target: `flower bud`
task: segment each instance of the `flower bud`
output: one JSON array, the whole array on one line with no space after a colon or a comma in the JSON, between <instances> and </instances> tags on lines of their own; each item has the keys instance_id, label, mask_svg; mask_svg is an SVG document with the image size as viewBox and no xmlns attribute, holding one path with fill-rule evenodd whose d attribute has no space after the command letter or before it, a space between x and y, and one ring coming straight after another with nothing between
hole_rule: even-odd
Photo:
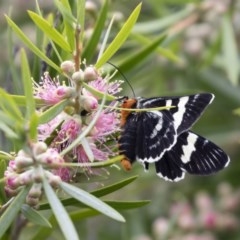
<instances>
[{"instance_id":1,"label":"flower bud","mask_svg":"<svg viewBox=\"0 0 240 240\"><path fill-rule=\"evenodd\" d=\"M29 197L34 198L40 198L40 197L42 193L42 184L36 183L34 183L31 188L28 194Z\"/></svg>"},{"instance_id":2,"label":"flower bud","mask_svg":"<svg viewBox=\"0 0 240 240\"><path fill-rule=\"evenodd\" d=\"M41 172L36 170L33 175L33 181L36 183L41 183L43 179L43 177L41 173Z\"/></svg>"},{"instance_id":3,"label":"flower bud","mask_svg":"<svg viewBox=\"0 0 240 240\"><path fill-rule=\"evenodd\" d=\"M80 101L80 105L88 112L90 112L97 109L98 105L98 103L97 99L91 96L81 96Z\"/></svg>"},{"instance_id":4,"label":"flower bud","mask_svg":"<svg viewBox=\"0 0 240 240\"><path fill-rule=\"evenodd\" d=\"M72 76L72 80L77 83L78 82L85 80L84 79L84 72L81 70L78 71L73 73Z\"/></svg>"},{"instance_id":5,"label":"flower bud","mask_svg":"<svg viewBox=\"0 0 240 240\"><path fill-rule=\"evenodd\" d=\"M15 159L15 165L17 170L21 170L32 165L33 163L33 159L29 157L19 156L18 155Z\"/></svg>"},{"instance_id":6,"label":"flower bud","mask_svg":"<svg viewBox=\"0 0 240 240\"><path fill-rule=\"evenodd\" d=\"M20 174L19 173L19 178L18 178L20 185L27 185L32 182L33 182L33 169L31 169L29 170L24 172Z\"/></svg>"},{"instance_id":7,"label":"flower bud","mask_svg":"<svg viewBox=\"0 0 240 240\"><path fill-rule=\"evenodd\" d=\"M40 154L45 152L47 150L47 146L46 143L42 142L36 142L38 143L34 144L33 149L32 148L34 156L36 156Z\"/></svg>"},{"instance_id":8,"label":"flower bud","mask_svg":"<svg viewBox=\"0 0 240 240\"><path fill-rule=\"evenodd\" d=\"M39 163L46 164L47 166L45 167L54 168L55 168L57 164L58 165L64 162L63 158L60 155L57 151L58 150L56 150L52 148L48 148L46 152L37 156L36 159Z\"/></svg>"},{"instance_id":9,"label":"flower bud","mask_svg":"<svg viewBox=\"0 0 240 240\"><path fill-rule=\"evenodd\" d=\"M62 62L60 68L61 66L61 69L64 73L69 74L73 73L75 69L75 65L74 62L73 62L69 60Z\"/></svg>"},{"instance_id":10,"label":"flower bud","mask_svg":"<svg viewBox=\"0 0 240 240\"><path fill-rule=\"evenodd\" d=\"M39 198L34 198L30 196L27 196L26 198L26 202L28 205L33 207L38 205L39 203Z\"/></svg>"},{"instance_id":11,"label":"flower bud","mask_svg":"<svg viewBox=\"0 0 240 240\"><path fill-rule=\"evenodd\" d=\"M19 188L13 189L12 189L7 186L6 185L4 189L7 197L12 197L17 195L18 194L20 189Z\"/></svg>"},{"instance_id":12,"label":"flower bud","mask_svg":"<svg viewBox=\"0 0 240 240\"><path fill-rule=\"evenodd\" d=\"M99 76L96 69L94 67L91 66L87 67L84 71L84 81L91 81L96 80Z\"/></svg>"},{"instance_id":13,"label":"flower bud","mask_svg":"<svg viewBox=\"0 0 240 240\"><path fill-rule=\"evenodd\" d=\"M75 92L75 91L76 90L71 87L63 86L59 86L53 93L53 97L57 99L59 101L63 99L70 98L68 97L73 97Z\"/></svg>"},{"instance_id":14,"label":"flower bud","mask_svg":"<svg viewBox=\"0 0 240 240\"><path fill-rule=\"evenodd\" d=\"M19 175L12 173L8 174L5 175L7 175L6 178L6 184L8 187L9 188L13 190L17 189L21 184L20 183L19 179Z\"/></svg>"},{"instance_id":15,"label":"flower bud","mask_svg":"<svg viewBox=\"0 0 240 240\"><path fill-rule=\"evenodd\" d=\"M48 178L49 183L53 188L57 188L58 187L60 182L61 182L61 178L58 176L51 174L53 175Z\"/></svg>"},{"instance_id":16,"label":"flower bud","mask_svg":"<svg viewBox=\"0 0 240 240\"><path fill-rule=\"evenodd\" d=\"M85 6L86 11L90 12L94 12L93 13L97 11L97 7L96 4L92 1L86 1Z\"/></svg>"}]
</instances>

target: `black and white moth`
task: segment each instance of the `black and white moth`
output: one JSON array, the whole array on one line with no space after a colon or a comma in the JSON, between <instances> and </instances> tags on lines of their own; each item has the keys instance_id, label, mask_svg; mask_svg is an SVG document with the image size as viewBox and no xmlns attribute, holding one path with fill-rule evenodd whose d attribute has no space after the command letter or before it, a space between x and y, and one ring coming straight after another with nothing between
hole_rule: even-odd
<instances>
[{"instance_id":1,"label":"black and white moth","mask_svg":"<svg viewBox=\"0 0 240 240\"><path fill-rule=\"evenodd\" d=\"M191 127L199 118L208 105L213 101L215 95L208 93L202 93L200 94L178 97L137 98L127 99L123 100L121 115L121 125L122 131L119 140L119 147L120 153L124 155L124 159L122 160L122 164L126 169L130 169L133 162L137 161L143 164L145 170L148 170L150 163L154 163L157 175L162 178L169 181L178 181L184 178L186 172L191 174L206 175L219 171L228 165L230 160L227 154L220 148L212 142L190 131ZM170 108L163 110L154 110L151 108L161 107L165 106ZM149 111L129 111L129 109L149 109Z\"/></svg>"}]
</instances>

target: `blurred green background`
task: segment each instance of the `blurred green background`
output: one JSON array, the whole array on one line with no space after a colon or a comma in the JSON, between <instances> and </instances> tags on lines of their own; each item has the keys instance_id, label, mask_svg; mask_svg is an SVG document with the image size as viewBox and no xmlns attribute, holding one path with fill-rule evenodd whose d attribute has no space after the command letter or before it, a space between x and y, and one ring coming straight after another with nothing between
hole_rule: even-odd
<instances>
[{"instance_id":1,"label":"blurred green background","mask_svg":"<svg viewBox=\"0 0 240 240\"><path fill-rule=\"evenodd\" d=\"M83 239L91 240L100 239L120 239L147 240L155 239L190 240L240 239L240 186L239 182L240 168L240 115L233 112L240 107L240 90L239 83L240 63L239 58L240 36L240 1L235 0L207 0L201 1L179 0L149 0L143 2L141 14L131 36L124 45L110 61L121 68L134 90L136 95L145 97L192 94L200 92L210 92L215 94L215 100L195 126L193 130L199 134L213 141L227 152L231 158L231 162L228 168L218 174L206 177L186 175L185 179L178 183L166 182L155 175L153 168L146 174L141 166L135 164L132 172L128 173L115 168L108 169L111 177L102 184L139 174L139 179L112 196L112 200L136 199L147 199L152 200L150 204L142 208L123 213L127 221L124 225L101 216L85 221L75 222ZM13 36L15 49L8 49L8 40L7 24L4 18L4 13L10 13L11 17L32 40L36 41L32 23L26 14L26 10L35 8L34 1L19 0L0 1L0 40L1 44L0 59L0 84L10 92L14 91L11 82L9 52L16 51L22 45L18 39ZM146 42L150 42L165 32L167 36L160 48L133 67L126 65L127 58L141 50ZM114 13L118 22L114 24L115 32L119 31L119 27L140 1L118 1L110 2L109 20ZM87 1L87 13L90 20L86 29L86 33L91 31L92 24L96 18L101 1ZM53 1L41 0L39 4L45 14L55 10ZM125 82L123 95L133 96L129 87ZM56 231L49 239L62 239L61 233ZM17 54L14 62L17 66L19 62ZM164 54L163 48L172 53ZM2 141L0 146L7 146Z\"/></svg>"}]
</instances>

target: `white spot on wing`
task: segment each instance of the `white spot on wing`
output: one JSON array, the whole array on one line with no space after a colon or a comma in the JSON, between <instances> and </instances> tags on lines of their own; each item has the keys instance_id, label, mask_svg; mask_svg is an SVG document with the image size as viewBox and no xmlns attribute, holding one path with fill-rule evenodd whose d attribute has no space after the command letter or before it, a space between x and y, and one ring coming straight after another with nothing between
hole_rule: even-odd
<instances>
[{"instance_id":1,"label":"white spot on wing","mask_svg":"<svg viewBox=\"0 0 240 240\"><path fill-rule=\"evenodd\" d=\"M180 125L183 119L183 116L185 112L186 111L185 106L187 103L189 99L189 97L187 96L185 97L183 97L179 99L178 107L178 111L177 112L173 114L174 120L175 129L177 129Z\"/></svg>"},{"instance_id":2,"label":"white spot on wing","mask_svg":"<svg viewBox=\"0 0 240 240\"><path fill-rule=\"evenodd\" d=\"M172 105L172 101L173 100L169 99L167 100L166 101L166 107L171 107Z\"/></svg>"},{"instance_id":3,"label":"white spot on wing","mask_svg":"<svg viewBox=\"0 0 240 240\"><path fill-rule=\"evenodd\" d=\"M156 113L158 114L154 113L159 116L158 122L154 129L153 130L150 136L151 139L155 138L158 134L159 132L162 128L163 121L162 118L162 113L158 112Z\"/></svg>"},{"instance_id":4,"label":"white spot on wing","mask_svg":"<svg viewBox=\"0 0 240 240\"><path fill-rule=\"evenodd\" d=\"M182 174L180 177L177 177L173 179L169 179L168 177L164 176L160 173L157 173L158 176L162 178L166 181L177 182L181 180L185 177L185 173L183 171Z\"/></svg>"},{"instance_id":5,"label":"white spot on wing","mask_svg":"<svg viewBox=\"0 0 240 240\"><path fill-rule=\"evenodd\" d=\"M187 145L183 145L182 147L183 153L181 156L181 159L183 163L188 163L190 160L192 152L195 151L195 144L197 140L198 136L194 134L190 133L189 132L189 136L187 138Z\"/></svg>"}]
</instances>

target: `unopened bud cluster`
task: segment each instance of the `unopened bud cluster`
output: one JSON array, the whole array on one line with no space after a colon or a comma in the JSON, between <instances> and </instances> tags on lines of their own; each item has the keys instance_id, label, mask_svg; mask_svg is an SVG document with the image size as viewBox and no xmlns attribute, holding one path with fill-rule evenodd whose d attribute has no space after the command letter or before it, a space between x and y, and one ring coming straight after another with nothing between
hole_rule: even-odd
<instances>
[{"instance_id":1,"label":"unopened bud cluster","mask_svg":"<svg viewBox=\"0 0 240 240\"><path fill-rule=\"evenodd\" d=\"M7 196L14 196L21 190L22 186L26 186L31 185L26 201L29 205L35 205L37 204L42 193L42 183L43 177L46 177L51 185L55 188L61 179L60 177L55 175L48 170L60 168L59 167L64 161L63 159L55 149L51 148L47 148L46 144L42 142L38 142L33 144L31 150L31 154L27 153L21 149L15 158L16 159L11 160L7 169L5 172L5 183L6 181L5 189ZM39 167L42 166L42 168Z\"/></svg>"}]
</instances>

